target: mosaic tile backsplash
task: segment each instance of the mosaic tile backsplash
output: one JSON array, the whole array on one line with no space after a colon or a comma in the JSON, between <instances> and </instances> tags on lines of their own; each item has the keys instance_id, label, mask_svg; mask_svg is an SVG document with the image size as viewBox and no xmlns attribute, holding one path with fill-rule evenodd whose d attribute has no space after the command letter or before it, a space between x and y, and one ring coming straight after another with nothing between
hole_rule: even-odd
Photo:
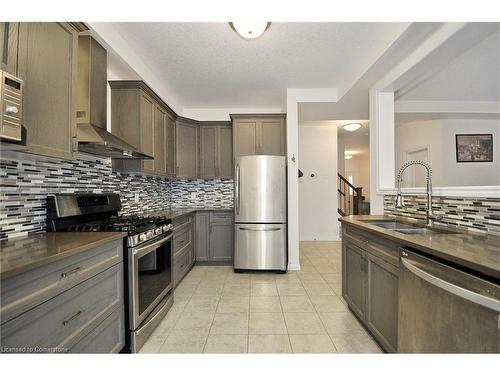
<instances>
[{"instance_id":1,"label":"mosaic tile backsplash","mask_svg":"<svg viewBox=\"0 0 500 375\"><path fill-rule=\"evenodd\" d=\"M500 198L442 197L433 197L433 210L436 215L444 215L440 222L451 227L457 227L473 231L487 232L491 234L500 235ZM426 197L422 196L405 196L405 202L406 206L402 208L395 208L394 196L384 196L384 210L386 214L396 216L411 217L425 220L426 216Z\"/></svg>"},{"instance_id":2,"label":"mosaic tile backsplash","mask_svg":"<svg viewBox=\"0 0 500 375\"><path fill-rule=\"evenodd\" d=\"M46 196L55 193L91 193L114 192L120 194L122 205L121 214L146 214L150 211L169 209L171 205L171 188L175 193L172 206L188 207L197 206L217 207L232 207L232 180L223 180L170 181L159 177L122 174L112 172L110 160L84 156L72 161L16 157L4 157L0 158L0 239L10 238L45 231ZM138 194L138 203L134 203L136 194ZM193 192L196 198L190 197Z\"/></svg>"},{"instance_id":3,"label":"mosaic tile backsplash","mask_svg":"<svg viewBox=\"0 0 500 375\"><path fill-rule=\"evenodd\" d=\"M171 181L171 207L199 207L222 208L233 208L233 192L234 184L232 179L196 180L184 180L179 180Z\"/></svg>"}]
</instances>

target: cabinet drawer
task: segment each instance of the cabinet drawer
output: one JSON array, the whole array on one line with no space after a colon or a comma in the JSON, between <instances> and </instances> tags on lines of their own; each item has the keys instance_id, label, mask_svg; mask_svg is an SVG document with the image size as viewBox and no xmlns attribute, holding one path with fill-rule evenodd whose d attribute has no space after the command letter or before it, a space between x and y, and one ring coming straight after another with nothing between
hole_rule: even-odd
<instances>
[{"instance_id":1,"label":"cabinet drawer","mask_svg":"<svg viewBox=\"0 0 500 375\"><path fill-rule=\"evenodd\" d=\"M233 213L230 211L213 211L215 212L210 212L210 221L213 222L218 222L220 221L232 223L233 219Z\"/></svg>"},{"instance_id":2,"label":"cabinet drawer","mask_svg":"<svg viewBox=\"0 0 500 375\"><path fill-rule=\"evenodd\" d=\"M117 353L122 349L125 343L124 307L123 305L114 311L100 324L92 331L69 350L72 353Z\"/></svg>"},{"instance_id":3,"label":"cabinet drawer","mask_svg":"<svg viewBox=\"0 0 500 375\"><path fill-rule=\"evenodd\" d=\"M2 324L30 309L52 298L70 288L116 264L123 262L123 241L119 239L90 250L10 278L1 281L1 289L2 303L0 309L0 320Z\"/></svg>"},{"instance_id":4,"label":"cabinet drawer","mask_svg":"<svg viewBox=\"0 0 500 375\"><path fill-rule=\"evenodd\" d=\"M193 214L189 214L173 219L172 223L173 225L174 231L180 230L183 227L192 222L192 220Z\"/></svg>"},{"instance_id":5,"label":"cabinet drawer","mask_svg":"<svg viewBox=\"0 0 500 375\"><path fill-rule=\"evenodd\" d=\"M189 269L191 264L191 259L193 251L193 247L188 247L179 254L174 260L174 286L178 285L178 284L182 279Z\"/></svg>"},{"instance_id":6,"label":"cabinet drawer","mask_svg":"<svg viewBox=\"0 0 500 375\"><path fill-rule=\"evenodd\" d=\"M397 267L399 262L398 244L371 233L364 232L355 228L353 228L348 225L347 224L343 235L345 240L365 250L378 257L379 257Z\"/></svg>"},{"instance_id":7,"label":"cabinet drawer","mask_svg":"<svg viewBox=\"0 0 500 375\"><path fill-rule=\"evenodd\" d=\"M192 239L193 233L192 228L191 226L187 226L179 232L175 233L174 232L173 241L173 251L174 255L176 254L184 248L192 244Z\"/></svg>"},{"instance_id":8,"label":"cabinet drawer","mask_svg":"<svg viewBox=\"0 0 500 375\"><path fill-rule=\"evenodd\" d=\"M123 264L118 264L65 292L2 325L1 345L7 347L36 347L69 349L95 328L114 310L123 305Z\"/></svg>"}]
</instances>

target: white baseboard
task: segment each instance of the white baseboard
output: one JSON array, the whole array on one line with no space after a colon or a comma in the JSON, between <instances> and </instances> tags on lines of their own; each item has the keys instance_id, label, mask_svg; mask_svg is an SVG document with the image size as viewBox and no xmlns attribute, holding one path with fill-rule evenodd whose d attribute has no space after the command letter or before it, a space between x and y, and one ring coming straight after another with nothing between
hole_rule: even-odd
<instances>
[{"instance_id":1,"label":"white baseboard","mask_svg":"<svg viewBox=\"0 0 500 375\"><path fill-rule=\"evenodd\" d=\"M291 271L300 271L300 264L288 264L288 270Z\"/></svg>"}]
</instances>

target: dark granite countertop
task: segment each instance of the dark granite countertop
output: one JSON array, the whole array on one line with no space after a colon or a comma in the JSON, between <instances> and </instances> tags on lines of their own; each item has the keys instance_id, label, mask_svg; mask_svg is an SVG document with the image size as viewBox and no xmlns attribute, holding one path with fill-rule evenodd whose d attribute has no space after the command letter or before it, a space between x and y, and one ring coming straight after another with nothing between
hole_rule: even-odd
<instances>
[{"instance_id":1,"label":"dark granite countertop","mask_svg":"<svg viewBox=\"0 0 500 375\"><path fill-rule=\"evenodd\" d=\"M4 279L18 274L59 260L91 249L111 241L125 237L127 233L121 232L48 232L25 237L15 238L0 242L0 278Z\"/></svg>"},{"instance_id":2,"label":"dark granite countertop","mask_svg":"<svg viewBox=\"0 0 500 375\"><path fill-rule=\"evenodd\" d=\"M401 243L403 246L407 246L436 257L462 266L494 278L500 279L500 236L488 234L467 232L446 233L416 234L406 235L392 230L379 227L369 223L368 221L375 220L396 220L402 222L412 222L407 220L397 218L385 215L359 215L343 217L339 219L342 222L382 236L390 240ZM436 226L438 228L450 229L448 227Z\"/></svg>"}]
</instances>

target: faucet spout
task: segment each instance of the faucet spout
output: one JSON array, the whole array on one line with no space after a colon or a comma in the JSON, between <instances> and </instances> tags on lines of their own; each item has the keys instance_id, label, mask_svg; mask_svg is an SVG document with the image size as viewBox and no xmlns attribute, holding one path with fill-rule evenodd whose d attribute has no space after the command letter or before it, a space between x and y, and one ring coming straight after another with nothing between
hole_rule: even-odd
<instances>
[{"instance_id":1,"label":"faucet spout","mask_svg":"<svg viewBox=\"0 0 500 375\"><path fill-rule=\"evenodd\" d=\"M427 174L426 182L427 198L427 204L426 217L427 225L432 225L432 221L436 218L433 213L432 206L432 171L431 167L427 162L419 160L413 160L403 164L399 170L397 176L397 192L396 194L395 205L397 209L405 206L403 196L401 190L401 184L403 172L409 167L413 165L419 165L423 166L426 170Z\"/></svg>"}]
</instances>

